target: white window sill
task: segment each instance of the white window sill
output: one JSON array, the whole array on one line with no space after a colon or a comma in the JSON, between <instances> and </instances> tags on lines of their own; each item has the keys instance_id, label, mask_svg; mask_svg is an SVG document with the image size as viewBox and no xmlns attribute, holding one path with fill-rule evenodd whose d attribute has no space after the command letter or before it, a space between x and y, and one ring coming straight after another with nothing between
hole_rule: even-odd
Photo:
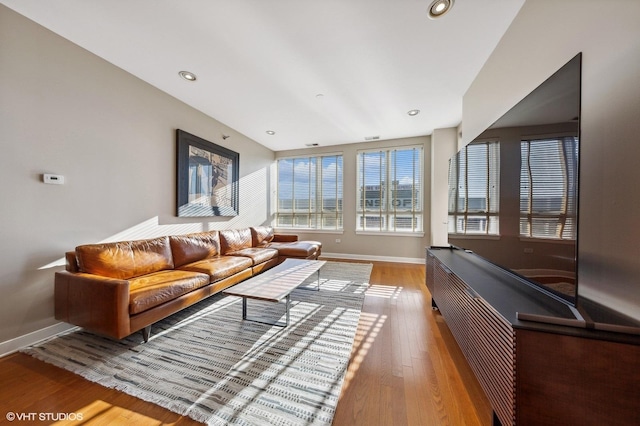
<instances>
[{"instance_id":1,"label":"white window sill","mask_svg":"<svg viewBox=\"0 0 640 426\"><path fill-rule=\"evenodd\" d=\"M424 238L424 232L405 232L375 231L360 231L356 230L356 235L384 236L397 237L405 237Z\"/></svg>"},{"instance_id":2,"label":"white window sill","mask_svg":"<svg viewBox=\"0 0 640 426\"><path fill-rule=\"evenodd\" d=\"M447 235L451 239L466 239L475 240L473 239L482 240L500 240L501 236L499 235L476 234L451 234L451 233Z\"/></svg>"},{"instance_id":3,"label":"white window sill","mask_svg":"<svg viewBox=\"0 0 640 426\"><path fill-rule=\"evenodd\" d=\"M274 233L283 234L309 233L311 234L315 233L320 234L334 234L341 235L345 232L342 230L326 230L322 229L302 228L274 228Z\"/></svg>"}]
</instances>

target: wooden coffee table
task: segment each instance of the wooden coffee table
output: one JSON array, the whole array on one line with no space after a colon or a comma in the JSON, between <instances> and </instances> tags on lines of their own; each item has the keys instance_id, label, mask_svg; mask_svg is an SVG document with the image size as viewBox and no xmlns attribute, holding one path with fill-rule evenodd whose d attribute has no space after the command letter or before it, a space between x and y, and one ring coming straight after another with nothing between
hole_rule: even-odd
<instances>
[{"instance_id":1,"label":"wooden coffee table","mask_svg":"<svg viewBox=\"0 0 640 426\"><path fill-rule=\"evenodd\" d=\"M320 291L320 269L327 261L295 259L286 259L283 263L231 287L223 291L223 294L242 297L242 304L243 320L247 320L285 327L289 325L290 315L290 293L314 273L317 273L317 291ZM247 318L247 299L252 299L279 303L285 298L286 322L270 322L255 318Z\"/></svg>"}]
</instances>

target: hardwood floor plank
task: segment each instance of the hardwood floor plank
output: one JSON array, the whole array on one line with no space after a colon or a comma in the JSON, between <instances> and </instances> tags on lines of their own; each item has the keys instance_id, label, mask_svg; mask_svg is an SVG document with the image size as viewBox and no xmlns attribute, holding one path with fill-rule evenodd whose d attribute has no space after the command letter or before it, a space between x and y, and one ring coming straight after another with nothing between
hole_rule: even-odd
<instances>
[{"instance_id":1,"label":"hardwood floor plank","mask_svg":"<svg viewBox=\"0 0 640 426\"><path fill-rule=\"evenodd\" d=\"M137 425L160 424L195 425L199 423L139 399L88 381L79 376L21 353L15 353L0 359L0 382L4 384L0 388L0 402L4 412L0 414L4 420L7 411L18 413L60 413L82 415L83 419L82 424L94 425L101 424L130 424ZM78 421L62 421L55 424L66 425L79 424ZM4 385L11 382L11 386Z\"/></svg>"},{"instance_id":2,"label":"hardwood floor plank","mask_svg":"<svg viewBox=\"0 0 640 426\"><path fill-rule=\"evenodd\" d=\"M424 265L373 262L371 287L366 296L345 381L334 419L333 426L382 425L434 426L443 425L491 425L491 409L487 399L439 312L432 310L430 296L424 284ZM92 425L110 424L145 425L194 425L199 423L150 403L85 380L79 376L19 353L0 358L0 404L4 409L1 418L9 411L20 412L83 413L83 424ZM58 424L79 424L75 422L61 422Z\"/></svg>"}]
</instances>

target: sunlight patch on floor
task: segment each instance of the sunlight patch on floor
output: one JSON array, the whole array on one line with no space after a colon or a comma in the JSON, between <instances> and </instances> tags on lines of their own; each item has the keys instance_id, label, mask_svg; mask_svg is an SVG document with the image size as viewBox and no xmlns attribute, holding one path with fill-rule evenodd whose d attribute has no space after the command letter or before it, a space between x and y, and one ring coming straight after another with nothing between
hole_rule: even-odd
<instances>
[{"instance_id":1,"label":"sunlight patch on floor","mask_svg":"<svg viewBox=\"0 0 640 426\"><path fill-rule=\"evenodd\" d=\"M374 284L369 286L369 287L365 293L367 297L378 297L390 299L396 299L400 296L398 295L403 291L403 287L376 285Z\"/></svg>"},{"instance_id":2,"label":"sunlight patch on floor","mask_svg":"<svg viewBox=\"0 0 640 426\"><path fill-rule=\"evenodd\" d=\"M61 420L49 424L56 425L101 424L133 424L156 425L168 425L170 424L118 406L113 405L101 400L97 400L71 413L45 413L51 415L50 419L59 419Z\"/></svg>"},{"instance_id":3,"label":"sunlight patch on floor","mask_svg":"<svg viewBox=\"0 0 640 426\"><path fill-rule=\"evenodd\" d=\"M358 327L355 338L348 370L345 377L343 385L342 393L343 395L349 386L350 382L354 377L372 345L382 328L387 319L387 315L383 315L361 312Z\"/></svg>"}]
</instances>

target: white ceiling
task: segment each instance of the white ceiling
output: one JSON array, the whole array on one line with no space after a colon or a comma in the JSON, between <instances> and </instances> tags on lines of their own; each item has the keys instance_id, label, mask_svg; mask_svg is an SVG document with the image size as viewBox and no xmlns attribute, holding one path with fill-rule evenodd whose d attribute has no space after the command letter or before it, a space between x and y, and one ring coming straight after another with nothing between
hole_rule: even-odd
<instances>
[{"instance_id":1,"label":"white ceiling","mask_svg":"<svg viewBox=\"0 0 640 426\"><path fill-rule=\"evenodd\" d=\"M274 151L299 148L314 143L324 146L364 141L367 136L379 136L381 140L426 135L437 129L457 126L462 120L462 97L521 7L525 0L457 0L451 12L438 20L427 19L428 0L165 0L0 0L5 5ZM180 70L192 71L199 79L193 83L185 82L177 75ZM413 108L422 112L413 118L406 114ZM276 131L274 136L266 135L267 130Z\"/></svg>"}]
</instances>

